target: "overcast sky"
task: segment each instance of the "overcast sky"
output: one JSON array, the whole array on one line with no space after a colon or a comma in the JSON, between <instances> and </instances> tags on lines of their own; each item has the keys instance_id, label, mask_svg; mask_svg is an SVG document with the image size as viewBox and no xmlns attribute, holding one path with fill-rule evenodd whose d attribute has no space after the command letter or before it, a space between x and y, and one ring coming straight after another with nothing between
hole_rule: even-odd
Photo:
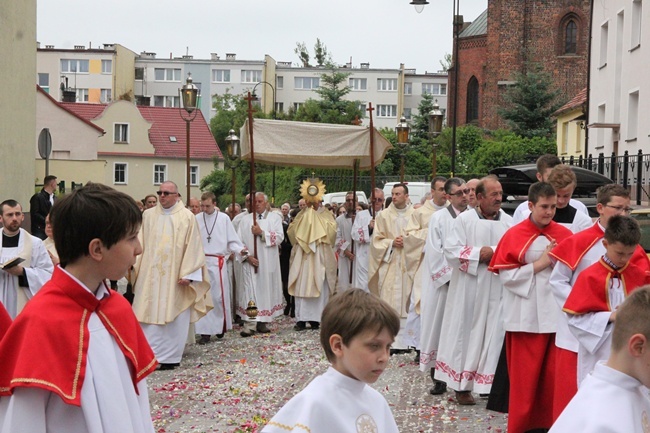
<instances>
[{"instance_id":1,"label":"overcast sky","mask_svg":"<svg viewBox=\"0 0 650 433\"><path fill-rule=\"evenodd\" d=\"M452 15L453 0L432 0L419 15L407 0L225 0L193 0L187 1L149 0L38 0L37 39L42 45L53 45L57 48L71 48L75 45L98 47L105 43L119 43L137 53L144 51L155 52L159 58L177 57L188 53L196 58L208 59L213 51L225 59L225 53L237 53L237 60L262 60L267 53L277 61L290 61L296 65L298 59L293 51L297 42L305 42L313 56L313 46L317 37L326 45L336 63L343 64L351 60L354 67L368 61L371 68L398 68L401 62L408 68L416 68L418 73L434 72L440 69L439 60L452 49ZM487 6L487 0L463 0L460 4L460 12L466 21L473 21Z\"/></svg>"}]
</instances>

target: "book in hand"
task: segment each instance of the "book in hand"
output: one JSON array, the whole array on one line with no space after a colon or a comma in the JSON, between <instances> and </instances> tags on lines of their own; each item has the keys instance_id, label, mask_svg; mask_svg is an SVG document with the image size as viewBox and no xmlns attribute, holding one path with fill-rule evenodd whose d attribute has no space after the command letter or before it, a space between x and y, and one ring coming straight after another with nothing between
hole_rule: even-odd
<instances>
[{"instance_id":1,"label":"book in hand","mask_svg":"<svg viewBox=\"0 0 650 433\"><path fill-rule=\"evenodd\" d=\"M19 264L25 261L26 260L20 257L16 257L6 261L6 262L0 265L0 269L5 270L14 267Z\"/></svg>"}]
</instances>

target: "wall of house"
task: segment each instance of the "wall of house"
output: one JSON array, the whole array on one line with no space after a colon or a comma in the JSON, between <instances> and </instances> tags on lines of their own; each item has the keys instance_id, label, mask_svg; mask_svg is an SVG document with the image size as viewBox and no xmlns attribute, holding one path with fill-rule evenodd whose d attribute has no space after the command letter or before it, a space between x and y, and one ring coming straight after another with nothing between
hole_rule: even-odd
<instances>
[{"instance_id":1,"label":"wall of house","mask_svg":"<svg viewBox=\"0 0 650 433\"><path fill-rule=\"evenodd\" d=\"M12 198L17 200L25 206L25 211L29 210L28 202L34 191L34 130L36 126L36 103L34 78L36 77L36 0L8 0L2 2L2 25L0 25L0 50L2 57L0 64L0 76L5 77L5 82L0 110L0 200Z\"/></svg>"},{"instance_id":2,"label":"wall of house","mask_svg":"<svg viewBox=\"0 0 650 433\"><path fill-rule=\"evenodd\" d=\"M479 117L476 123L478 127L483 127L485 114L484 110L485 106L482 99L486 85L486 79L485 70L488 56L487 49L487 35L480 35L461 39L459 47L459 61L458 61L460 73L458 79L459 86L457 107L458 125L462 125L466 123L467 117L467 91L469 82L472 77L476 77L479 84ZM453 67L449 72L449 97L446 105L448 114L446 119L450 126L453 122L453 100L456 70Z\"/></svg>"},{"instance_id":3,"label":"wall of house","mask_svg":"<svg viewBox=\"0 0 650 433\"><path fill-rule=\"evenodd\" d=\"M113 99L116 99L123 95L129 95L132 99L135 95L134 91L135 69L135 60L136 54L132 51L119 44L115 44L115 52L113 64L113 76L112 78L114 82L113 91Z\"/></svg>"},{"instance_id":4,"label":"wall of house","mask_svg":"<svg viewBox=\"0 0 650 433\"><path fill-rule=\"evenodd\" d=\"M93 120L94 123L106 131L105 135L99 139L99 152L112 152L154 155L154 149L149 139L148 134L151 124L142 117L136 105L127 101L117 101L106 107L102 115ZM115 142L115 124L123 124L128 124L129 136L128 143L121 143Z\"/></svg>"},{"instance_id":5,"label":"wall of house","mask_svg":"<svg viewBox=\"0 0 650 433\"><path fill-rule=\"evenodd\" d=\"M573 156L577 158L584 153L585 132L584 128L584 123L574 120L583 115L581 107L561 114L557 117L556 122L557 127L556 134L557 152L558 156L563 157L567 159Z\"/></svg>"},{"instance_id":6,"label":"wall of house","mask_svg":"<svg viewBox=\"0 0 650 433\"><path fill-rule=\"evenodd\" d=\"M66 190L69 192L72 186L72 182L85 184L89 181L93 182L104 183L111 186L105 179L106 161L102 159L86 160L66 160L54 159L49 161L49 173L53 175L57 176L57 181L65 181ZM45 171L45 159L36 158L33 165L36 175L36 184L42 184Z\"/></svg>"}]
</instances>

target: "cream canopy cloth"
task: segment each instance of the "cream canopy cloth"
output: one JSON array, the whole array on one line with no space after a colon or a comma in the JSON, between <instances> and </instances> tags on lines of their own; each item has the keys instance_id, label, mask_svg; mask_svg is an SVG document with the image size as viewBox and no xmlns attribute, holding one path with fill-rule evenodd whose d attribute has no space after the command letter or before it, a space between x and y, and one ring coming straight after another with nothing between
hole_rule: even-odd
<instances>
[{"instance_id":1,"label":"cream canopy cloth","mask_svg":"<svg viewBox=\"0 0 650 433\"><path fill-rule=\"evenodd\" d=\"M367 127L362 126L329 124L262 119L253 119L254 153L255 161L271 164L291 166L330 168L352 168L355 160L360 160L360 170L371 169L370 156L370 135ZM384 158L391 145L375 128L374 133L374 166L378 165ZM248 118L240 130L242 159L250 160L250 142Z\"/></svg>"}]
</instances>

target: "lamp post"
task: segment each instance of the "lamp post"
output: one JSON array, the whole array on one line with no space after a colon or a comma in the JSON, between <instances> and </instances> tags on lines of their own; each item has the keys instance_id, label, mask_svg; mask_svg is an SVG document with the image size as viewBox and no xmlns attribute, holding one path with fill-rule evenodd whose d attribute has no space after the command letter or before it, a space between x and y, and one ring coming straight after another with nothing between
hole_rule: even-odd
<instances>
[{"instance_id":1,"label":"lamp post","mask_svg":"<svg viewBox=\"0 0 650 433\"><path fill-rule=\"evenodd\" d=\"M400 148L401 152L400 180L400 184L404 182L404 176L405 154L406 146L408 145L410 128L403 114L398 124L395 128L397 137L397 143Z\"/></svg>"},{"instance_id":2,"label":"lamp post","mask_svg":"<svg viewBox=\"0 0 650 433\"><path fill-rule=\"evenodd\" d=\"M272 116L273 119L276 119L276 95L274 86L270 83L265 81L261 81L256 83L252 91L252 96L254 100L258 100L258 99L255 93L255 89L261 84L266 84L271 88L273 101ZM272 184L271 203L272 207L275 203L275 180L276 168L274 164L272 174Z\"/></svg>"},{"instance_id":3,"label":"lamp post","mask_svg":"<svg viewBox=\"0 0 650 433\"><path fill-rule=\"evenodd\" d=\"M436 100L435 100L431 110L428 114L428 135L431 140L432 144L432 178L437 175L437 157L436 152L438 144L435 142L435 138L439 136L441 132L442 128L443 115Z\"/></svg>"},{"instance_id":4,"label":"lamp post","mask_svg":"<svg viewBox=\"0 0 650 433\"><path fill-rule=\"evenodd\" d=\"M189 73L185 84L179 90L180 98L182 102L182 106L179 110L181 118L186 122L186 174L187 196L184 201L188 205L191 194L190 196L190 187L191 183L190 172L190 123L195 119L197 114L198 88L192 82L191 73ZM182 114L185 111L187 115Z\"/></svg>"},{"instance_id":5,"label":"lamp post","mask_svg":"<svg viewBox=\"0 0 650 433\"><path fill-rule=\"evenodd\" d=\"M230 169L231 167L232 173L231 177L232 191L231 218L231 220L234 216L236 201L236 181L235 170L241 163L241 156L240 139L232 128L225 140L227 155L227 164Z\"/></svg>"},{"instance_id":6,"label":"lamp post","mask_svg":"<svg viewBox=\"0 0 650 433\"><path fill-rule=\"evenodd\" d=\"M453 49L453 62L452 66L454 75L453 98L452 103L452 113L453 117L452 124L451 164L451 176L455 176L456 150L456 140L457 118L458 94L459 60L458 61L459 37L459 32L463 23L462 16L459 15L459 0L453 0L453 38L454 42ZM413 0L409 3L413 5L418 13L422 12L423 8L430 3L426 0Z\"/></svg>"}]
</instances>

